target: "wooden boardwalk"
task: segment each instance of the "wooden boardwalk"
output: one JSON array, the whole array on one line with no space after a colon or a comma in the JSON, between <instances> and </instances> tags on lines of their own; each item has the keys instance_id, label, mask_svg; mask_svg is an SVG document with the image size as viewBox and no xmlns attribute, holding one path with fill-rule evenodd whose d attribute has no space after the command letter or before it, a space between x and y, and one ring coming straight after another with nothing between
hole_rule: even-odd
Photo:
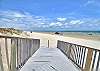
<instances>
[{"instance_id":1,"label":"wooden boardwalk","mask_svg":"<svg viewBox=\"0 0 100 71\"><path fill-rule=\"evenodd\" d=\"M51 38L44 36L40 36L42 37L34 39L31 37L22 37L8 36L0 35L0 71L100 71L100 42L87 40L82 40L75 38L70 38L68 37L64 38L65 37L50 36ZM94 47L98 46L97 47L97 48ZM45 48L48 47L50 48ZM36 33L35 35L37 35ZM62 37L63 39L62 41ZM44 45L41 45L42 44Z\"/></svg>"},{"instance_id":2,"label":"wooden boardwalk","mask_svg":"<svg viewBox=\"0 0 100 71\"><path fill-rule=\"evenodd\" d=\"M37 53L33 54L33 56L29 58L29 59L26 63L22 68L20 71L82 71L76 67L75 66L61 51L57 48L40 48L35 52Z\"/></svg>"}]
</instances>

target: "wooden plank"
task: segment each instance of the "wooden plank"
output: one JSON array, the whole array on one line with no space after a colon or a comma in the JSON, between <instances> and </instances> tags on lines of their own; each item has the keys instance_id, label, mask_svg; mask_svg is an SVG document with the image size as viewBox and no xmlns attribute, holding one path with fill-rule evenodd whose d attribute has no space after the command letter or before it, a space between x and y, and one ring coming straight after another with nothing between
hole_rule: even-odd
<instances>
[{"instance_id":1,"label":"wooden plank","mask_svg":"<svg viewBox=\"0 0 100 71\"><path fill-rule=\"evenodd\" d=\"M50 43L48 39L48 49L49 47L49 43Z\"/></svg>"},{"instance_id":2,"label":"wooden plank","mask_svg":"<svg viewBox=\"0 0 100 71\"><path fill-rule=\"evenodd\" d=\"M83 71L91 71L90 68L92 60L93 50L94 49L88 48L87 56L85 64L85 67Z\"/></svg>"},{"instance_id":3,"label":"wooden plank","mask_svg":"<svg viewBox=\"0 0 100 71\"><path fill-rule=\"evenodd\" d=\"M83 69L85 58L86 48L84 48L83 59L82 63L82 67Z\"/></svg>"},{"instance_id":4,"label":"wooden plank","mask_svg":"<svg viewBox=\"0 0 100 71\"><path fill-rule=\"evenodd\" d=\"M96 71L99 71L99 67L100 63L99 64L100 60L100 50L99 52L98 58L97 62Z\"/></svg>"},{"instance_id":5,"label":"wooden plank","mask_svg":"<svg viewBox=\"0 0 100 71\"><path fill-rule=\"evenodd\" d=\"M17 42L18 40L17 44L18 48L17 46L17 61L18 61L17 65L18 65L17 69L20 69L21 68L20 64L21 66L21 39L18 38Z\"/></svg>"},{"instance_id":6,"label":"wooden plank","mask_svg":"<svg viewBox=\"0 0 100 71\"><path fill-rule=\"evenodd\" d=\"M9 38L7 38L7 48L8 52L9 64L9 69L10 69L10 65L11 57L11 39ZM9 70L9 71L10 71L10 70Z\"/></svg>"},{"instance_id":7,"label":"wooden plank","mask_svg":"<svg viewBox=\"0 0 100 71\"><path fill-rule=\"evenodd\" d=\"M93 61L91 70L93 71L93 69L95 65L96 58L97 52L97 50L95 50Z\"/></svg>"},{"instance_id":8,"label":"wooden plank","mask_svg":"<svg viewBox=\"0 0 100 71\"><path fill-rule=\"evenodd\" d=\"M29 57L31 57L31 50L30 52L31 46L31 40L29 40Z\"/></svg>"},{"instance_id":9,"label":"wooden plank","mask_svg":"<svg viewBox=\"0 0 100 71\"><path fill-rule=\"evenodd\" d=\"M11 60L10 67L11 67L10 71L16 71L16 43L15 39L12 39L11 52Z\"/></svg>"},{"instance_id":10,"label":"wooden plank","mask_svg":"<svg viewBox=\"0 0 100 71\"><path fill-rule=\"evenodd\" d=\"M10 71L9 60L8 50L7 43L7 38L5 38L5 45L6 57L7 61L8 71Z\"/></svg>"},{"instance_id":11,"label":"wooden plank","mask_svg":"<svg viewBox=\"0 0 100 71\"><path fill-rule=\"evenodd\" d=\"M1 49L1 45L0 47L0 71L4 71L2 59Z\"/></svg>"},{"instance_id":12,"label":"wooden plank","mask_svg":"<svg viewBox=\"0 0 100 71\"><path fill-rule=\"evenodd\" d=\"M21 44L21 67L23 64L25 58L26 58L26 56L24 56L24 54L27 54L23 52L26 52L25 48L26 49L26 46L24 47L24 42L23 41L25 41L24 39L21 39L20 45ZM26 45L26 44L25 44ZM23 56L24 56L24 57Z\"/></svg>"},{"instance_id":13,"label":"wooden plank","mask_svg":"<svg viewBox=\"0 0 100 71\"><path fill-rule=\"evenodd\" d=\"M0 41L1 47L1 51L2 57L2 61L4 69L4 71L9 71L7 62L7 58L5 45L5 38L1 38L1 43Z\"/></svg>"},{"instance_id":14,"label":"wooden plank","mask_svg":"<svg viewBox=\"0 0 100 71\"><path fill-rule=\"evenodd\" d=\"M37 41L37 51L40 47L40 40L36 39Z\"/></svg>"},{"instance_id":15,"label":"wooden plank","mask_svg":"<svg viewBox=\"0 0 100 71\"><path fill-rule=\"evenodd\" d=\"M34 40L32 40L31 43L31 55L33 55L34 48L33 43Z\"/></svg>"},{"instance_id":16,"label":"wooden plank","mask_svg":"<svg viewBox=\"0 0 100 71\"><path fill-rule=\"evenodd\" d=\"M39 48L36 52L27 62L21 69L20 71L82 71L80 69L76 68L70 60L57 48L56 47L54 48L49 48L45 47L47 48Z\"/></svg>"}]
</instances>

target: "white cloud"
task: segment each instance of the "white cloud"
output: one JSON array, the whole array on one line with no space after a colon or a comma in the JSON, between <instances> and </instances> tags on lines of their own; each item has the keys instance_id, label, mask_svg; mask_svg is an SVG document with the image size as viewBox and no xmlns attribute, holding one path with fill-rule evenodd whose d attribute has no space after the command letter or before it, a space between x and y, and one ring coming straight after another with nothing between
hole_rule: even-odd
<instances>
[{"instance_id":1,"label":"white cloud","mask_svg":"<svg viewBox=\"0 0 100 71\"><path fill-rule=\"evenodd\" d=\"M0 11L0 15L2 16L3 14L3 16L14 17L25 17L25 15L19 12L15 11L9 11L11 10L7 11Z\"/></svg>"},{"instance_id":2,"label":"white cloud","mask_svg":"<svg viewBox=\"0 0 100 71\"><path fill-rule=\"evenodd\" d=\"M2 18L1 17L0 21L4 21L8 22L12 21L10 19Z\"/></svg>"},{"instance_id":3,"label":"white cloud","mask_svg":"<svg viewBox=\"0 0 100 71\"><path fill-rule=\"evenodd\" d=\"M81 21L77 24L81 24L85 22L84 21Z\"/></svg>"},{"instance_id":4,"label":"white cloud","mask_svg":"<svg viewBox=\"0 0 100 71\"><path fill-rule=\"evenodd\" d=\"M43 19L38 18L40 19L36 19L39 20L41 21Z\"/></svg>"},{"instance_id":5,"label":"white cloud","mask_svg":"<svg viewBox=\"0 0 100 71\"><path fill-rule=\"evenodd\" d=\"M78 24L83 23L79 20L73 20L69 22L72 24Z\"/></svg>"},{"instance_id":6,"label":"white cloud","mask_svg":"<svg viewBox=\"0 0 100 71\"><path fill-rule=\"evenodd\" d=\"M83 5L86 6L90 4L92 4L96 1L90 0L88 1Z\"/></svg>"},{"instance_id":7,"label":"white cloud","mask_svg":"<svg viewBox=\"0 0 100 71\"><path fill-rule=\"evenodd\" d=\"M86 6L90 6L88 5L92 6L95 6L100 7L100 1L98 0L89 0L83 5Z\"/></svg>"},{"instance_id":8,"label":"white cloud","mask_svg":"<svg viewBox=\"0 0 100 71\"><path fill-rule=\"evenodd\" d=\"M24 15L17 13L12 14L16 17L26 17Z\"/></svg>"},{"instance_id":9,"label":"white cloud","mask_svg":"<svg viewBox=\"0 0 100 71\"><path fill-rule=\"evenodd\" d=\"M0 27L3 26L3 27L7 27L12 28L10 27L16 28L14 27L19 28L21 27L22 30L22 27L27 29L31 28L30 29L34 27L45 27L43 26L46 22L45 18L41 17L43 18L40 17L36 18L38 16L33 16L26 12L22 12L10 11L0 11ZM42 20L39 20L40 19ZM2 26L2 24L3 24L3 25ZM9 26L8 27L8 25L9 25Z\"/></svg>"},{"instance_id":10,"label":"white cloud","mask_svg":"<svg viewBox=\"0 0 100 71\"><path fill-rule=\"evenodd\" d=\"M69 19L65 18L56 18L57 20L50 18L49 19L44 17L34 16L33 16L30 14L26 12L25 13L23 12L24 13L20 12L10 11L5 13L5 12L4 10L4 14L2 10L2 14L0 11L0 27L7 27L11 28L9 27L13 28L11 27L16 28L24 29L28 30L26 29L30 30L28 29L40 28L40 30L43 28L48 28L55 27L55 29L59 27L60 28L78 27L80 29L85 26L85 27L89 26L98 28L100 25L100 19L93 19L89 18L79 19L67 18Z\"/></svg>"},{"instance_id":11,"label":"white cloud","mask_svg":"<svg viewBox=\"0 0 100 71\"><path fill-rule=\"evenodd\" d=\"M46 23L41 23L42 25Z\"/></svg>"},{"instance_id":12,"label":"white cloud","mask_svg":"<svg viewBox=\"0 0 100 71\"><path fill-rule=\"evenodd\" d=\"M54 23L50 23L50 26L54 26L56 24Z\"/></svg>"},{"instance_id":13,"label":"white cloud","mask_svg":"<svg viewBox=\"0 0 100 71\"><path fill-rule=\"evenodd\" d=\"M65 24L66 25L68 25L67 21Z\"/></svg>"},{"instance_id":14,"label":"white cloud","mask_svg":"<svg viewBox=\"0 0 100 71\"><path fill-rule=\"evenodd\" d=\"M65 21L67 19L65 18L57 18L58 21Z\"/></svg>"},{"instance_id":15,"label":"white cloud","mask_svg":"<svg viewBox=\"0 0 100 71\"><path fill-rule=\"evenodd\" d=\"M64 26L63 25L61 22L57 22L56 25L60 26Z\"/></svg>"},{"instance_id":16,"label":"white cloud","mask_svg":"<svg viewBox=\"0 0 100 71\"><path fill-rule=\"evenodd\" d=\"M50 26L62 26L64 25L60 22L56 22L54 23L50 23Z\"/></svg>"}]
</instances>

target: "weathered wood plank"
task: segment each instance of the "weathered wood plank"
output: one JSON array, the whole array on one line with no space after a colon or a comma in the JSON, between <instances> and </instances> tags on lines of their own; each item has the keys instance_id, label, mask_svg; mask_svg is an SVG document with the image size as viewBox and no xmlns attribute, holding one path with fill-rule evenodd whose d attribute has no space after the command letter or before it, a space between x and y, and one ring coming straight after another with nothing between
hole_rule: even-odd
<instances>
[{"instance_id":1,"label":"weathered wood plank","mask_svg":"<svg viewBox=\"0 0 100 71\"><path fill-rule=\"evenodd\" d=\"M59 49L55 48L40 48L36 51L35 55L34 53L33 55L22 68L20 71L82 71L80 69L76 68L73 64L72 62L71 64L71 62Z\"/></svg>"},{"instance_id":2,"label":"weathered wood plank","mask_svg":"<svg viewBox=\"0 0 100 71\"><path fill-rule=\"evenodd\" d=\"M0 41L1 45L1 48L2 60L4 71L9 71L8 67L7 58L6 50L5 46L6 48L5 42L5 38L1 38L1 43Z\"/></svg>"},{"instance_id":3,"label":"weathered wood plank","mask_svg":"<svg viewBox=\"0 0 100 71\"><path fill-rule=\"evenodd\" d=\"M36 39L29 39L25 38L27 39L23 38L13 38L15 37L11 38L3 37L4 38L0 38L0 71L17 71L17 69L20 69L25 63L32 54L33 53L39 48L40 44L40 40ZM34 40L34 45L33 43ZM32 52L31 50L32 48Z\"/></svg>"},{"instance_id":4,"label":"weathered wood plank","mask_svg":"<svg viewBox=\"0 0 100 71\"><path fill-rule=\"evenodd\" d=\"M1 48L1 44L0 46L0 71L4 71L2 59Z\"/></svg>"},{"instance_id":5,"label":"weathered wood plank","mask_svg":"<svg viewBox=\"0 0 100 71\"><path fill-rule=\"evenodd\" d=\"M5 45L6 57L7 61L8 71L10 71L9 60L8 49L7 42L7 38L5 38Z\"/></svg>"},{"instance_id":6,"label":"weathered wood plank","mask_svg":"<svg viewBox=\"0 0 100 71\"><path fill-rule=\"evenodd\" d=\"M20 69L21 67L21 39L18 38L17 42L18 40L17 46L18 44L17 51L17 66L18 64L17 68Z\"/></svg>"},{"instance_id":7,"label":"weathered wood plank","mask_svg":"<svg viewBox=\"0 0 100 71\"><path fill-rule=\"evenodd\" d=\"M86 59L84 71L91 71L90 68L92 60L93 50L94 49L88 48L87 57Z\"/></svg>"},{"instance_id":8,"label":"weathered wood plank","mask_svg":"<svg viewBox=\"0 0 100 71\"><path fill-rule=\"evenodd\" d=\"M11 67L10 71L16 71L16 40L14 38L10 41L12 41L11 50L11 60L10 67Z\"/></svg>"}]
</instances>

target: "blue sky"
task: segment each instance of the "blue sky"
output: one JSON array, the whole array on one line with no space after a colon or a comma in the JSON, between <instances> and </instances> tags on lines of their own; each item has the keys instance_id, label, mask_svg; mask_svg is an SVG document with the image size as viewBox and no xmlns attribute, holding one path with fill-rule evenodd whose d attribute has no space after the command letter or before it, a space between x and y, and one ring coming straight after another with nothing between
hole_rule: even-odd
<instances>
[{"instance_id":1,"label":"blue sky","mask_svg":"<svg viewBox=\"0 0 100 71\"><path fill-rule=\"evenodd\" d=\"M56 30L63 29L81 30L100 30L100 28L96 26L100 26L99 19L100 21L100 0L0 0L0 9L1 15L0 13L1 18L0 19L1 23L3 23L7 25L5 22L5 20L1 20L5 18L6 18L6 21L9 20L11 20L9 23L14 22L14 24L16 24L16 22L21 25L19 20L15 21L16 17L21 20L21 22L23 21L24 22L23 24L24 26L28 26L30 27L26 27L28 28L31 27L31 29L34 28L30 26L33 25L35 28L35 29L43 27L42 28L41 30L47 28L50 30L54 29L55 28ZM29 20L28 19L29 24L26 25L27 21L26 23L22 18L23 16L27 17ZM38 22L37 24L42 26L38 27L37 28L36 24L33 23ZM19 26L19 27L15 25L13 26L11 27L16 27L18 28L22 26ZM5 25L0 25L2 26L0 27L5 27L5 26ZM31 19L29 19L30 17L31 15ZM24 19L26 20L26 18L23 18ZM39 19L42 19L40 20L42 21L38 20ZM9 18L7 17L11 18L9 19L7 19ZM39 18L37 19L37 16ZM36 20L38 21L34 21L36 22L33 21ZM92 28L87 28L90 27ZM91 21L92 19L92 23ZM9 28L10 26L8 26ZM13 17L15 18L12 18ZM10 24L9 25L12 25ZM81 28L82 27L84 28Z\"/></svg>"},{"instance_id":2,"label":"blue sky","mask_svg":"<svg viewBox=\"0 0 100 71\"><path fill-rule=\"evenodd\" d=\"M34 15L44 16L49 17L59 17L61 16L66 17L70 15L72 16L79 17L85 17L83 16L88 17L100 17L100 9L99 11L100 7L100 1L98 0L1 0L1 10L13 10L26 11Z\"/></svg>"}]
</instances>

